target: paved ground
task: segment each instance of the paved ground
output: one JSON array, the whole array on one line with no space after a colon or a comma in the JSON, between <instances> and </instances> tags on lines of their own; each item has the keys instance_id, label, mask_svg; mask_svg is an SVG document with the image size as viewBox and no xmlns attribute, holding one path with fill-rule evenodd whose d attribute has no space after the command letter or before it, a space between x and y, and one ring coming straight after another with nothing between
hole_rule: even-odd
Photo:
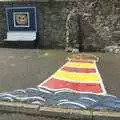
<instances>
[{"instance_id":1,"label":"paved ground","mask_svg":"<svg viewBox=\"0 0 120 120\"><path fill-rule=\"evenodd\" d=\"M24 49L14 49L0 48L0 90L1 92L6 91L17 89L19 88L34 87L39 84L53 73L62 65L65 63L65 58L71 53L65 53L64 51L60 50L44 50ZM93 53L100 57L100 62L99 60L98 66L102 76L107 92L114 95L120 96L120 88L119 90L120 82L120 55L117 55L109 53Z\"/></svg>"},{"instance_id":2,"label":"paved ground","mask_svg":"<svg viewBox=\"0 0 120 120\"><path fill-rule=\"evenodd\" d=\"M65 53L59 50L58 51L54 50L42 50L24 49L6 49L0 48L0 91L6 91L20 88L33 87L34 87L47 78L54 72L62 65L65 63L64 58L66 58L67 53Z\"/></svg>"},{"instance_id":3,"label":"paved ground","mask_svg":"<svg viewBox=\"0 0 120 120\"><path fill-rule=\"evenodd\" d=\"M99 60L98 67L100 72L103 79L104 84L106 89L109 94L115 95L120 97L120 54L104 53L101 54L101 53L96 54L100 57L100 62Z\"/></svg>"}]
</instances>

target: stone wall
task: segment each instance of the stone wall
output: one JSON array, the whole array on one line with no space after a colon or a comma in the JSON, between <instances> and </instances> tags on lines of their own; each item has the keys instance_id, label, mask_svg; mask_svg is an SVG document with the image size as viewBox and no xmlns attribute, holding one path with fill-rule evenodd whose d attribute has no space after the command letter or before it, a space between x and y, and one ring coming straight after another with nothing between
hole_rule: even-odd
<instances>
[{"instance_id":1,"label":"stone wall","mask_svg":"<svg viewBox=\"0 0 120 120\"><path fill-rule=\"evenodd\" d=\"M40 2L9 2L0 3L0 37L2 41L6 36L6 22L5 9L6 7L19 6L34 6L37 8L38 28L38 33L37 37L38 41L38 46L46 48L63 48L67 47L83 49L88 50L99 50L109 45L120 45L120 1L118 0L83 0L52 0L45 2L44 0Z\"/></svg>"},{"instance_id":2,"label":"stone wall","mask_svg":"<svg viewBox=\"0 0 120 120\"><path fill-rule=\"evenodd\" d=\"M69 3L68 11L73 11L71 15L70 20L68 20L68 27L67 29L68 33L67 40L68 44L67 46L71 47L71 44L75 48L76 46L74 43L76 43L76 36L72 33L78 33L77 43L85 49L91 50L95 50L103 48L108 45L119 45L120 43L120 14L119 16L120 10L120 1L118 0L83 0L76 0L76 2L69 2ZM78 32L78 28L76 30L75 24L76 22L77 26L79 25L79 34ZM68 42L72 40L72 42L73 43ZM75 17L75 16L77 16L76 20ZM70 12L69 13L70 15Z\"/></svg>"},{"instance_id":3,"label":"stone wall","mask_svg":"<svg viewBox=\"0 0 120 120\"><path fill-rule=\"evenodd\" d=\"M66 34L65 36L66 30L65 26L66 22L66 19L65 4L64 2L52 2L54 3L50 3L48 8L48 6L46 6L44 10L45 10L44 15L44 29L43 33L44 41L44 46L49 46L53 48L60 47L65 47L65 40Z\"/></svg>"}]
</instances>

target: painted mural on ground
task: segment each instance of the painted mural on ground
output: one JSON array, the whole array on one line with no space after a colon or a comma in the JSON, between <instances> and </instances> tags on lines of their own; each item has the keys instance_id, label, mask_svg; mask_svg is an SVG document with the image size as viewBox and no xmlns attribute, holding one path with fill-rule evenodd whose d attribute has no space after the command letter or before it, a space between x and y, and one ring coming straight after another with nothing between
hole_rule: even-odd
<instances>
[{"instance_id":1,"label":"painted mural on ground","mask_svg":"<svg viewBox=\"0 0 120 120\"><path fill-rule=\"evenodd\" d=\"M96 65L97 60L99 59L97 57L93 55L81 54L77 54L70 57L69 56L68 62L63 65L57 72L52 75L46 80L35 88L32 88L20 89L4 93L0 93L0 99L1 101L20 102L33 104L37 104L50 106L57 107L71 108L94 109L100 110L101 109L118 110L119 112L120 108L120 98L107 94L101 77Z\"/></svg>"}]
</instances>

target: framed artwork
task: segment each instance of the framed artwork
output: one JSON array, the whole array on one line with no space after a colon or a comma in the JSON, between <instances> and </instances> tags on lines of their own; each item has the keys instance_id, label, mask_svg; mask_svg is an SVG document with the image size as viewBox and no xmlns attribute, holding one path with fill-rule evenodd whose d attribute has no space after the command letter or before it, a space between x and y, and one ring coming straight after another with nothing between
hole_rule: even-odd
<instances>
[{"instance_id":1,"label":"framed artwork","mask_svg":"<svg viewBox=\"0 0 120 120\"><path fill-rule=\"evenodd\" d=\"M15 12L13 13L14 21L14 27L29 27L30 26L29 19L29 12Z\"/></svg>"},{"instance_id":2,"label":"framed artwork","mask_svg":"<svg viewBox=\"0 0 120 120\"><path fill-rule=\"evenodd\" d=\"M37 25L36 12L36 8L34 7L9 7L11 8L6 8L6 12L7 24L8 31L37 31Z\"/></svg>"}]
</instances>

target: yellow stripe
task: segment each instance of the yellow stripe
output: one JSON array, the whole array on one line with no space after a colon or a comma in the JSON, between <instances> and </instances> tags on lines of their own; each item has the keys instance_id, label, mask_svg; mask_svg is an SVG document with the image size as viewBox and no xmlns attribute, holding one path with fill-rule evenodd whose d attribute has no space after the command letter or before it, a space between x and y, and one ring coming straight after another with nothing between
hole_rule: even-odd
<instances>
[{"instance_id":1,"label":"yellow stripe","mask_svg":"<svg viewBox=\"0 0 120 120\"><path fill-rule=\"evenodd\" d=\"M73 81L80 82L93 82L91 83L95 82L99 82L99 76L96 74L89 74L79 73L81 74L76 73L61 71L57 71L53 76L53 77L63 80Z\"/></svg>"},{"instance_id":2,"label":"yellow stripe","mask_svg":"<svg viewBox=\"0 0 120 120\"><path fill-rule=\"evenodd\" d=\"M96 67L95 63L81 63L71 62L67 62L64 66L74 67L81 68L95 68Z\"/></svg>"}]
</instances>

